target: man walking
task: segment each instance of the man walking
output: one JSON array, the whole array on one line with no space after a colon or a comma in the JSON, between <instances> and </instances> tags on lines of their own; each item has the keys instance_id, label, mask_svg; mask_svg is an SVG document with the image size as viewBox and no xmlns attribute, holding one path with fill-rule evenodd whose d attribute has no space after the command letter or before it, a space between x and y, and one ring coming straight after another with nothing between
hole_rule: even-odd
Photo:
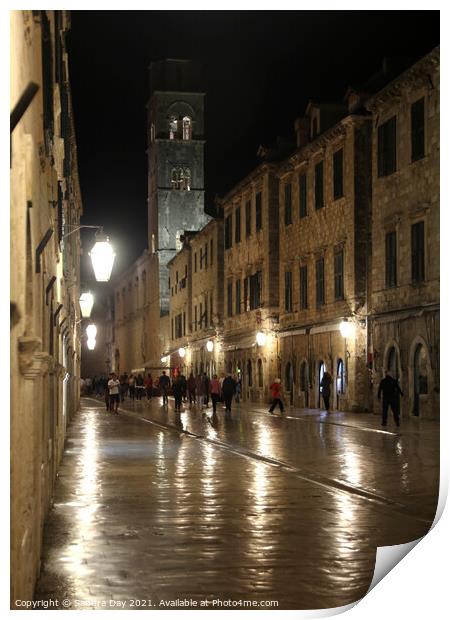
<instances>
[{"instance_id":1,"label":"man walking","mask_svg":"<svg viewBox=\"0 0 450 620\"><path fill-rule=\"evenodd\" d=\"M322 379L320 383L321 391L325 407L327 414L330 410L330 399L331 391L332 377L326 370L323 374Z\"/></svg>"},{"instance_id":2,"label":"man walking","mask_svg":"<svg viewBox=\"0 0 450 620\"><path fill-rule=\"evenodd\" d=\"M225 404L226 412L231 414L231 404L233 396L235 392L236 383L232 377L230 372L223 382L222 387L222 391Z\"/></svg>"},{"instance_id":3,"label":"man walking","mask_svg":"<svg viewBox=\"0 0 450 620\"><path fill-rule=\"evenodd\" d=\"M217 377L217 374L214 374L212 379L210 383L210 392L212 401L213 409L213 414L216 414L216 410L217 402L219 401L220 397L221 389L220 384Z\"/></svg>"},{"instance_id":4,"label":"man walking","mask_svg":"<svg viewBox=\"0 0 450 620\"><path fill-rule=\"evenodd\" d=\"M168 392L170 385L170 380L165 371L163 371L161 376L159 378L159 386L163 400L163 406L168 404Z\"/></svg>"},{"instance_id":5,"label":"man walking","mask_svg":"<svg viewBox=\"0 0 450 620\"><path fill-rule=\"evenodd\" d=\"M109 401L109 410L113 413L118 414L118 408L120 396L119 394L120 386L120 382L117 377L116 373L112 373L111 379L108 381Z\"/></svg>"},{"instance_id":6,"label":"man walking","mask_svg":"<svg viewBox=\"0 0 450 620\"><path fill-rule=\"evenodd\" d=\"M400 410L399 395L403 396L403 393L398 383L397 379L393 379L391 372L387 370L384 377L380 383L378 391L378 400L380 400L381 395L383 396L382 405L382 426L386 426L389 406L390 406L393 412L395 423L398 428L400 425Z\"/></svg>"}]
</instances>

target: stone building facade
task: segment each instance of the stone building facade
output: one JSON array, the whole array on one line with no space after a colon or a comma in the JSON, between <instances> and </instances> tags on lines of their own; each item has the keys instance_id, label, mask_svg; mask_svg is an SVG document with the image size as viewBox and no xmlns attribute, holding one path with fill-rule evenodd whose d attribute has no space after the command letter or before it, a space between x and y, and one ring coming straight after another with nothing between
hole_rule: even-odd
<instances>
[{"instance_id":1,"label":"stone building facade","mask_svg":"<svg viewBox=\"0 0 450 620\"><path fill-rule=\"evenodd\" d=\"M268 398L270 383L279 372L278 355L278 342L274 332L278 323L279 301L279 215L278 210L279 184L274 163L264 162L226 195L222 201L224 217L224 267L223 276L224 298L223 345L225 371L239 377L242 383L242 396L244 400L262 400Z\"/></svg>"},{"instance_id":2,"label":"stone building facade","mask_svg":"<svg viewBox=\"0 0 450 620\"><path fill-rule=\"evenodd\" d=\"M82 208L77 169L77 159L65 38L70 25L70 14L65 11L12 11L10 15L11 75L10 103L11 117L17 123L11 132L11 220L11 323L10 340L11 406L11 606L17 599L32 600L39 569L44 519L51 505L57 468L63 449L66 426L79 404L80 345L79 272L80 240L78 230ZM30 84L35 84L39 89L19 112L16 106Z\"/></svg>"},{"instance_id":3,"label":"stone building facade","mask_svg":"<svg viewBox=\"0 0 450 620\"><path fill-rule=\"evenodd\" d=\"M206 372L209 376L223 372L222 328L223 322L223 223L221 219L211 220L200 232L184 234L184 247L170 263L170 282L171 286L170 309L171 321L170 366L181 369L185 374ZM181 358L179 351L182 346L186 354Z\"/></svg>"},{"instance_id":4,"label":"stone building facade","mask_svg":"<svg viewBox=\"0 0 450 620\"><path fill-rule=\"evenodd\" d=\"M401 412L403 416L437 417L439 413L439 324L439 193L440 51L436 48L367 101L365 106L373 113L372 152L373 205L372 231L373 243L371 318L373 371L375 391L387 368L398 378L405 396L401 400ZM380 404L374 398L376 411Z\"/></svg>"},{"instance_id":5,"label":"stone building facade","mask_svg":"<svg viewBox=\"0 0 450 620\"><path fill-rule=\"evenodd\" d=\"M330 105L308 104L306 117L297 121L297 151L279 166L280 242L279 284L280 314L278 333L281 363L281 375L286 402L299 407L323 407L320 396L320 382L325 369L333 376L332 407L341 409L368 410L369 378L366 366L369 262L370 258L371 176L370 152L371 118L368 114L354 115L338 106L330 116ZM340 324L344 321L352 334L343 338Z\"/></svg>"}]
</instances>

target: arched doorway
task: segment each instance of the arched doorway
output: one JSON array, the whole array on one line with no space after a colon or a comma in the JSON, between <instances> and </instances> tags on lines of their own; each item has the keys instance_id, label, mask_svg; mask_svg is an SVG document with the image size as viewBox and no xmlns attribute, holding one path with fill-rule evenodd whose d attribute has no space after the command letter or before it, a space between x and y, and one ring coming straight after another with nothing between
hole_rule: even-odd
<instances>
[{"instance_id":1,"label":"arched doorway","mask_svg":"<svg viewBox=\"0 0 450 620\"><path fill-rule=\"evenodd\" d=\"M291 362L286 363L285 372L285 391L290 394L289 395L289 400L291 407L293 403L292 377L292 366Z\"/></svg>"},{"instance_id":2,"label":"arched doorway","mask_svg":"<svg viewBox=\"0 0 450 620\"><path fill-rule=\"evenodd\" d=\"M414 397L413 406L413 415L418 416L420 415L420 394L428 394L428 381L427 358L425 347L419 343L416 347L414 353L413 382Z\"/></svg>"},{"instance_id":3,"label":"arched doorway","mask_svg":"<svg viewBox=\"0 0 450 620\"><path fill-rule=\"evenodd\" d=\"M252 361L249 359L247 362L247 385L249 388L252 387Z\"/></svg>"},{"instance_id":4,"label":"arched doorway","mask_svg":"<svg viewBox=\"0 0 450 620\"><path fill-rule=\"evenodd\" d=\"M341 397L342 394L344 394L345 389L344 366L343 361L340 357L337 361L336 374L336 405L337 409L339 409Z\"/></svg>"},{"instance_id":5,"label":"arched doorway","mask_svg":"<svg viewBox=\"0 0 450 620\"><path fill-rule=\"evenodd\" d=\"M263 388L263 367L262 360L258 358L257 365L258 385L259 388Z\"/></svg>"},{"instance_id":6,"label":"arched doorway","mask_svg":"<svg viewBox=\"0 0 450 620\"><path fill-rule=\"evenodd\" d=\"M318 402L317 407L320 408L321 406L321 397L322 389L321 384L324 373L326 371L326 367L325 364L321 359L318 363Z\"/></svg>"},{"instance_id":7,"label":"arched doorway","mask_svg":"<svg viewBox=\"0 0 450 620\"><path fill-rule=\"evenodd\" d=\"M300 391L303 392L303 399L304 407L309 407L309 400L308 377L308 365L306 361L302 361L300 365L300 378L299 376Z\"/></svg>"},{"instance_id":8,"label":"arched doorway","mask_svg":"<svg viewBox=\"0 0 450 620\"><path fill-rule=\"evenodd\" d=\"M391 375L398 380L399 378L399 368L398 357L396 348L392 346L389 350L387 356L387 364L386 369L390 371Z\"/></svg>"}]
</instances>

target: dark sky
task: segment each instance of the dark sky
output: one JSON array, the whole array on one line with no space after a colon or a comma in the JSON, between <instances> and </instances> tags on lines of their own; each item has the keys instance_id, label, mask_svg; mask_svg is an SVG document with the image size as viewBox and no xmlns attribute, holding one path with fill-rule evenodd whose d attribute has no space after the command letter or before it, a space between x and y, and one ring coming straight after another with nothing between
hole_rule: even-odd
<instances>
[{"instance_id":1,"label":"dark sky","mask_svg":"<svg viewBox=\"0 0 450 620\"><path fill-rule=\"evenodd\" d=\"M192 58L203 62L206 99L206 191L209 204L215 194L222 195L255 166L257 145L270 143L279 135L293 138L294 119L303 114L307 101L311 98L342 101L347 85L362 82L380 68L383 56L409 56L414 61L439 44L439 11L213 11L72 11L72 28L69 34L70 73L77 137L80 178L84 209L83 224L103 224L116 249L117 257L114 272L119 274L140 255L147 244L147 212L146 105L149 94L149 64L152 60L166 58ZM88 250L92 244L93 234L89 230L83 234L83 245Z\"/></svg>"}]
</instances>

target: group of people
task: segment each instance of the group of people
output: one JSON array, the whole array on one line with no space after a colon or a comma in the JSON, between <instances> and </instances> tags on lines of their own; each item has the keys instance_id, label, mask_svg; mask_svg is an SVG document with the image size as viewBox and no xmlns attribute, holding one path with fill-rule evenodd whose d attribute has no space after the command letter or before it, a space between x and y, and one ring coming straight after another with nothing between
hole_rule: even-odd
<instances>
[{"instance_id":1,"label":"group of people","mask_svg":"<svg viewBox=\"0 0 450 620\"><path fill-rule=\"evenodd\" d=\"M200 373L195 377L192 371L187 379L181 372L171 379L164 370L158 379L154 381L150 372L145 378L140 374L123 374L119 376L115 373L111 373L108 379L104 378L90 380L88 385L87 380L81 379L82 394L89 395L94 391L98 395L104 394L107 412L118 413L119 402L123 402L127 394L131 400L141 400L145 396L149 402L153 395L153 389L158 388L163 400L163 406L168 405L168 396L171 388L175 403L175 411L179 412L183 402L196 405L200 409L208 407L210 398L215 416L218 402L224 402L226 413L230 413L233 399L239 404L241 392L241 381L239 377L235 378L231 374L218 376L214 374L210 380L205 372ZM400 405L399 398L403 393L398 382L387 369L384 379L380 383L378 391L378 399L382 399L382 425L386 427L389 407L393 412L395 425L400 426ZM268 413L273 414L277 406L282 414L285 409L283 401L281 378L276 378L270 386L272 401ZM330 412L330 401L332 377L326 370L322 376L320 383L321 393L326 411Z\"/></svg>"}]
</instances>

